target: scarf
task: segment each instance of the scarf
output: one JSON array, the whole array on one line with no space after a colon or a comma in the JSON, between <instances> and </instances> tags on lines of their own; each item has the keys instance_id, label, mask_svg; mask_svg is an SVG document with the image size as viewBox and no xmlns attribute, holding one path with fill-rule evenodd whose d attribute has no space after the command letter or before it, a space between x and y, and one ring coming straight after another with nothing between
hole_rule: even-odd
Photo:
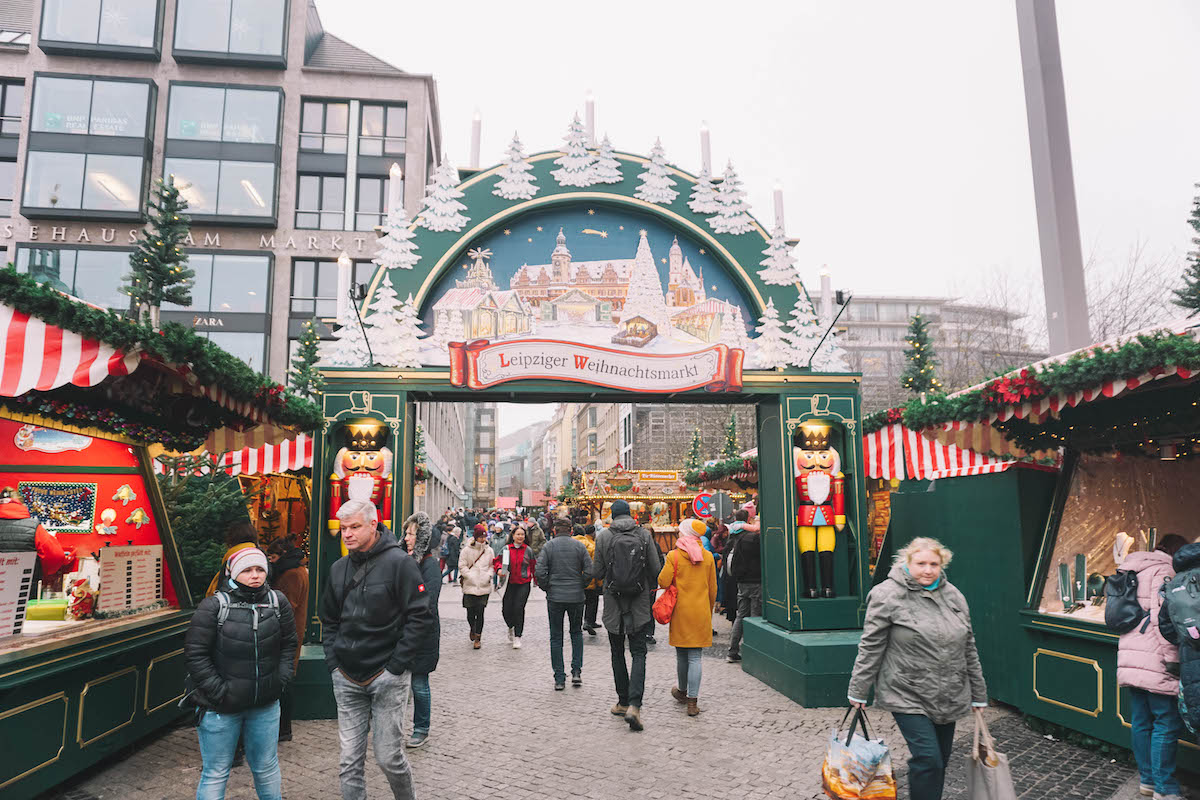
<instances>
[{"instance_id":1,"label":"scarf","mask_svg":"<svg viewBox=\"0 0 1200 800\"><path fill-rule=\"evenodd\" d=\"M679 527L679 535L675 546L686 554L692 564L702 563L704 550L698 533L691 525L692 520L684 520Z\"/></svg>"}]
</instances>

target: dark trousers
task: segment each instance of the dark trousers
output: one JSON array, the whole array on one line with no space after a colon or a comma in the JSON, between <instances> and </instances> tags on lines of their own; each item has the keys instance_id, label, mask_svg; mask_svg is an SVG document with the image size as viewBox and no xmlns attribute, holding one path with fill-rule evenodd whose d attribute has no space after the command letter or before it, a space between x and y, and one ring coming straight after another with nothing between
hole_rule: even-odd
<instances>
[{"instance_id":1,"label":"dark trousers","mask_svg":"<svg viewBox=\"0 0 1200 800\"><path fill-rule=\"evenodd\" d=\"M581 674L583 662L583 639L582 622L585 603L561 603L548 600L548 607L550 634L550 653L555 682L565 682L563 649L564 637L564 614L568 618L572 652L571 665L572 675Z\"/></svg>"},{"instance_id":2,"label":"dark trousers","mask_svg":"<svg viewBox=\"0 0 1200 800\"><path fill-rule=\"evenodd\" d=\"M725 607L725 616L731 622L735 622L737 615L737 606L736 599L738 596L738 583L732 575L726 574L724 581L725 587L724 591Z\"/></svg>"},{"instance_id":3,"label":"dark trousers","mask_svg":"<svg viewBox=\"0 0 1200 800\"><path fill-rule=\"evenodd\" d=\"M597 590L585 590L585 618L584 626L587 628L593 628L597 627L597 618L599 607L601 591Z\"/></svg>"},{"instance_id":4,"label":"dark trousers","mask_svg":"<svg viewBox=\"0 0 1200 800\"><path fill-rule=\"evenodd\" d=\"M510 582L505 591L502 602L502 613L506 626L513 629L513 634L518 638L522 636L525 619L525 610L530 591L531 583L514 584Z\"/></svg>"},{"instance_id":5,"label":"dark trousers","mask_svg":"<svg viewBox=\"0 0 1200 800\"><path fill-rule=\"evenodd\" d=\"M291 737L292 733L292 696L290 688L281 693L279 700L280 706L280 714L279 737Z\"/></svg>"},{"instance_id":6,"label":"dark trousers","mask_svg":"<svg viewBox=\"0 0 1200 800\"><path fill-rule=\"evenodd\" d=\"M478 635L482 633L484 626L484 614L486 606L481 605L476 607L467 607L466 612L471 634Z\"/></svg>"},{"instance_id":7,"label":"dark trousers","mask_svg":"<svg viewBox=\"0 0 1200 800\"><path fill-rule=\"evenodd\" d=\"M893 713L894 718L910 750L908 781L910 800L942 800L946 769L953 741L955 723L935 724L925 715Z\"/></svg>"},{"instance_id":8,"label":"dark trousers","mask_svg":"<svg viewBox=\"0 0 1200 800\"><path fill-rule=\"evenodd\" d=\"M648 636L653 633L654 623L652 619L646 626L628 635L608 632L614 681L619 705L641 707L644 692ZM633 667L628 669L625 658L625 645L627 639Z\"/></svg>"}]
</instances>

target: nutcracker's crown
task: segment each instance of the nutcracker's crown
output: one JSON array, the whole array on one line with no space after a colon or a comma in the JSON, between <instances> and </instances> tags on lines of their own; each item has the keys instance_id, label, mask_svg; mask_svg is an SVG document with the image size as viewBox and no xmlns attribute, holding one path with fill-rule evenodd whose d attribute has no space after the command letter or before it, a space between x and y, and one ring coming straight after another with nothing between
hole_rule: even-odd
<instances>
[{"instance_id":1,"label":"nutcracker's crown","mask_svg":"<svg viewBox=\"0 0 1200 800\"><path fill-rule=\"evenodd\" d=\"M384 446L386 441L386 428L378 423L349 423L343 431L347 447L353 450L378 450Z\"/></svg>"},{"instance_id":2,"label":"nutcracker's crown","mask_svg":"<svg viewBox=\"0 0 1200 800\"><path fill-rule=\"evenodd\" d=\"M826 426L809 425L801 425L801 437L802 447L806 450L824 450L829 448L830 431Z\"/></svg>"}]
</instances>

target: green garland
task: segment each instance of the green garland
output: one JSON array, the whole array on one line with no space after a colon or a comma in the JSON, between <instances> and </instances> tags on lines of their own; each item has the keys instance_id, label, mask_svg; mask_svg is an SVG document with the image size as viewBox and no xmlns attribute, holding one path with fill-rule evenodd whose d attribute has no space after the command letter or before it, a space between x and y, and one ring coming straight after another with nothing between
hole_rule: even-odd
<instances>
[{"instance_id":1,"label":"green garland","mask_svg":"<svg viewBox=\"0 0 1200 800\"><path fill-rule=\"evenodd\" d=\"M1165 367L1181 367L1193 370L1200 369L1200 342L1190 336L1159 331L1138 336L1117 347L1097 347L1074 354L1066 360L1024 370L1017 376L1003 376L990 381L981 388L951 396L941 394L930 397L924 403L918 398L909 402L903 409L903 422L909 429L920 430L956 421L976 422L1008 405L1062 393L1069 393L1097 387L1111 381L1131 378ZM1032 393L1019 398L1005 389L1019 389Z\"/></svg>"},{"instance_id":2,"label":"green garland","mask_svg":"<svg viewBox=\"0 0 1200 800\"><path fill-rule=\"evenodd\" d=\"M236 400L248 402L265 411L275 424L307 431L318 429L324 422L322 412L315 404L295 395L267 377L251 369L245 362L181 325L168 323L157 333L146 325L127 320L118 312L101 310L75 301L25 275L18 273L11 267L0 270L0 301L22 312L56 326L105 343L125 352L137 349L168 364L188 366L201 383L222 388Z\"/></svg>"},{"instance_id":3,"label":"green garland","mask_svg":"<svg viewBox=\"0 0 1200 800\"><path fill-rule=\"evenodd\" d=\"M745 472L758 470L758 456L752 456L744 459L740 457L728 458L706 467L686 472L684 476L685 483L689 486L696 486L703 481L719 480Z\"/></svg>"}]
</instances>

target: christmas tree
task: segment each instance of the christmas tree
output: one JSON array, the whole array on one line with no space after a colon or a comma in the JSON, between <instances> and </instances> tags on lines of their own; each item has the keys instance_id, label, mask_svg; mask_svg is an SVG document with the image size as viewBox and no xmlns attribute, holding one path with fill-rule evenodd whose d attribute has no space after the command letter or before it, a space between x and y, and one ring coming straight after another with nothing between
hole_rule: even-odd
<instances>
[{"instance_id":1,"label":"christmas tree","mask_svg":"<svg viewBox=\"0 0 1200 800\"><path fill-rule=\"evenodd\" d=\"M739 348L745 351L749 349L750 341L743 315L739 307L726 303L722 314L721 327L719 337L720 342L731 348Z\"/></svg>"},{"instance_id":2,"label":"christmas tree","mask_svg":"<svg viewBox=\"0 0 1200 800\"><path fill-rule=\"evenodd\" d=\"M692 192L688 204L692 211L698 214L708 215L717 213L720 209L717 199L717 194L709 169L706 165L701 171Z\"/></svg>"},{"instance_id":3,"label":"christmas tree","mask_svg":"<svg viewBox=\"0 0 1200 800\"><path fill-rule=\"evenodd\" d=\"M753 230L753 222L749 213L749 205L745 198L746 194L731 162L728 162L717 196L718 210L715 216L709 219L710 226L716 233L742 234Z\"/></svg>"},{"instance_id":4,"label":"christmas tree","mask_svg":"<svg viewBox=\"0 0 1200 800\"><path fill-rule=\"evenodd\" d=\"M370 308L370 314L365 321L368 328L375 359L377 363L387 366L399 366L401 347L401 304L389 274L385 272Z\"/></svg>"},{"instance_id":5,"label":"christmas tree","mask_svg":"<svg viewBox=\"0 0 1200 800\"><path fill-rule=\"evenodd\" d=\"M739 455L739 450L737 442L737 426L736 413L731 410L731 415L726 428L725 441L722 451L722 457L725 459L734 458Z\"/></svg>"},{"instance_id":6,"label":"christmas tree","mask_svg":"<svg viewBox=\"0 0 1200 800\"><path fill-rule=\"evenodd\" d=\"M353 300L348 300L337 319L337 327L334 332L334 342L326 344L323 362L329 365L351 367L368 366L371 359L363 329Z\"/></svg>"},{"instance_id":7,"label":"christmas tree","mask_svg":"<svg viewBox=\"0 0 1200 800\"><path fill-rule=\"evenodd\" d=\"M908 363L901 377L901 386L915 395L930 391L941 391L942 385L934 373L939 363L936 357L929 333L929 324L919 313L910 320L906 342L910 347L903 352Z\"/></svg>"},{"instance_id":8,"label":"christmas tree","mask_svg":"<svg viewBox=\"0 0 1200 800\"><path fill-rule=\"evenodd\" d=\"M593 183L612 184L620 183L623 179L619 160L615 157L612 144L606 133L596 153L596 160L593 166Z\"/></svg>"},{"instance_id":9,"label":"christmas tree","mask_svg":"<svg viewBox=\"0 0 1200 800\"><path fill-rule=\"evenodd\" d=\"M669 204L677 198L678 192L671 188L677 184L669 175L664 151L660 139L656 139L650 155L650 160L644 171L639 174L640 183L635 193L635 197L644 201L659 204Z\"/></svg>"},{"instance_id":10,"label":"christmas tree","mask_svg":"<svg viewBox=\"0 0 1200 800\"><path fill-rule=\"evenodd\" d=\"M412 241L415 235L402 203L397 202L389 211L382 229L384 234L377 242L377 256L373 259L373 263L386 269L412 269L419 260L416 244Z\"/></svg>"},{"instance_id":11,"label":"christmas tree","mask_svg":"<svg viewBox=\"0 0 1200 800\"><path fill-rule=\"evenodd\" d=\"M813 306L803 289L799 294L788 322L787 340L792 350L792 363L801 368L807 368L824 333L823 329L818 321Z\"/></svg>"},{"instance_id":12,"label":"christmas tree","mask_svg":"<svg viewBox=\"0 0 1200 800\"><path fill-rule=\"evenodd\" d=\"M593 184L593 165L596 159L587 149L587 135L577 113L575 115L564 138L566 143L565 154L553 162L561 168L552 171L552 175L561 186L585 187Z\"/></svg>"},{"instance_id":13,"label":"christmas tree","mask_svg":"<svg viewBox=\"0 0 1200 800\"><path fill-rule=\"evenodd\" d=\"M1192 243L1196 248L1189 252L1187 258L1187 265L1182 276L1184 287L1173 291L1174 296L1173 303L1193 313L1200 312L1200 237L1192 237ZM1200 196L1194 199L1189 225L1200 235Z\"/></svg>"},{"instance_id":14,"label":"christmas tree","mask_svg":"<svg viewBox=\"0 0 1200 800\"><path fill-rule=\"evenodd\" d=\"M669 329L670 323L660 276L647 240L646 234L643 230L630 272L629 283L622 316L623 320L635 315L641 315L657 327L659 335L665 335Z\"/></svg>"},{"instance_id":15,"label":"christmas tree","mask_svg":"<svg viewBox=\"0 0 1200 800\"><path fill-rule=\"evenodd\" d=\"M464 322L461 310L456 308L451 311L436 313L433 333L425 342L425 346L434 348L440 352L446 350L450 342L464 340Z\"/></svg>"},{"instance_id":16,"label":"christmas tree","mask_svg":"<svg viewBox=\"0 0 1200 800\"><path fill-rule=\"evenodd\" d=\"M324 392L324 379L315 365L320 360L319 347L320 341L314 319L303 323L296 354L291 363L292 367L289 377L289 381L294 391L301 396L314 401Z\"/></svg>"},{"instance_id":17,"label":"christmas tree","mask_svg":"<svg viewBox=\"0 0 1200 800\"><path fill-rule=\"evenodd\" d=\"M422 482L427 479L426 453L425 448L425 440L422 426L416 423L414 431L413 458L413 474L414 482Z\"/></svg>"},{"instance_id":18,"label":"christmas tree","mask_svg":"<svg viewBox=\"0 0 1200 800\"><path fill-rule=\"evenodd\" d=\"M188 265L188 259L181 246L189 235L190 221L184 214L187 204L174 184L174 176L169 176L166 182L160 179L151 191L147 204L149 211L147 224L140 233L135 250L129 255L130 271L123 279L126 283L122 290L131 297L131 306L140 320L144 312L148 315L150 324L155 330L159 330L159 314L162 303L166 302L185 307L192 305L191 283L195 273Z\"/></svg>"},{"instance_id":19,"label":"christmas tree","mask_svg":"<svg viewBox=\"0 0 1200 800\"><path fill-rule=\"evenodd\" d=\"M773 231L767 247L762 253L766 256L760 263L762 268L758 272L759 277L768 285L790 285L800 281L795 266L795 260L792 256L790 246L787 242L782 224L777 224Z\"/></svg>"},{"instance_id":20,"label":"christmas tree","mask_svg":"<svg viewBox=\"0 0 1200 800\"><path fill-rule=\"evenodd\" d=\"M443 157L443 162L435 171L428 185L423 207L417 218L417 223L432 231L460 231L470 219L462 213L467 207L457 199L464 195L457 187L458 181L458 171Z\"/></svg>"},{"instance_id":21,"label":"christmas tree","mask_svg":"<svg viewBox=\"0 0 1200 800\"><path fill-rule=\"evenodd\" d=\"M538 188L535 184L536 178L530 174L533 168L531 164L526 161L523 146L515 132L514 137L508 148L504 163L499 173L500 177L493 190L493 194L508 200L529 200L536 195Z\"/></svg>"},{"instance_id":22,"label":"christmas tree","mask_svg":"<svg viewBox=\"0 0 1200 800\"><path fill-rule=\"evenodd\" d=\"M768 302L756 331L759 335L753 342L753 352L748 359L755 368L770 369L786 367L793 357L784 327L771 298Z\"/></svg>"},{"instance_id":23,"label":"christmas tree","mask_svg":"<svg viewBox=\"0 0 1200 800\"><path fill-rule=\"evenodd\" d=\"M397 333L398 339L398 355L395 366L404 367L420 367L420 351L422 347L422 340L427 335L420 327L421 321L412 295L410 293L400 310Z\"/></svg>"},{"instance_id":24,"label":"christmas tree","mask_svg":"<svg viewBox=\"0 0 1200 800\"><path fill-rule=\"evenodd\" d=\"M685 457L684 469L688 471L698 470L703 463L702 450L703 446L700 428L695 428L692 439Z\"/></svg>"}]
</instances>

